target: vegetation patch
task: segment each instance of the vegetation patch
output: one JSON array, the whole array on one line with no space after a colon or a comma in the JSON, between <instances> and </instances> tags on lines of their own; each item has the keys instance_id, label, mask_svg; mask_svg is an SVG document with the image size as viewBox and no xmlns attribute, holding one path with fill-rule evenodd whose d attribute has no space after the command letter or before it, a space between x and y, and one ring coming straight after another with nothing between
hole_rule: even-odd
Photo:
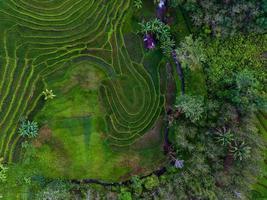
<instances>
[{"instance_id":1,"label":"vegetation patch","mask_svg":"<svg viewBox=\"0 0 267 200\"><path fill-rule=\"evenodd\" d=\"M148 200L152 199L211 200L266 199L267 194L266 147L266 112L267 108L266 77L266 21L267 5L265 0L225 0L221 1L213 0L69 0L54 1L20 0L5 0L0 3L0 199L56 199L73 199Z\"/></svg>"}]
</instances>

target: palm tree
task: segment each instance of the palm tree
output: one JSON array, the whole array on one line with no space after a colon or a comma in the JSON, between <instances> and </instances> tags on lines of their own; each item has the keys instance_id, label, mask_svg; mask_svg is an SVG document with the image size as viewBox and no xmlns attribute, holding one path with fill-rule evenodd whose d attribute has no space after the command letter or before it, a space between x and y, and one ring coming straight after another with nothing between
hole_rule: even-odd
<instances>
[{"instance_id":1,"label":"palm tree","mask_svg":"<svg viewBox=\"0 0 267 200\"><path fill-rule=\"evenodd\" d=\"M249 157L251 152L251 147L247 146L244 141L241 142L235 142L233 146L231 146L231 150L230 150L233 155L235 160L239 160L241 161Z\"/></svg>"},{"instance_id":2,"label":"palm tree","mask_svg":"<svg viewBox=\"0 0 267 200\"><path fill-rule=\"evenodd\" d=\"M52 99L57 96L53 94L53 90L50 90L47 89L41 93L45 96L45 100Z\"/></svg>"},{"instance_id":3,"label":"palm tree","mask_svg":"<svg viewBox=\"0 0 267 200\"><path fill-rule=\"evenodd\" d=\"M21 125L19 129L19 131L18 131L21 136L26 137L32 138L37 136L38 134L38 126L37 122L32 122L28 120L23 119L21 123Z\"/></svg>"},{"instance_id":4,"label":"palm tree","mask_svg":"<svg viewBox=\"0 0 267 200\"><path fill-rule=\"evenodd\" d=\"M226 130L228 129L226 127L222 127L224 128L218 129L217 128L216 133L217 137L216 137L218 142L224 146L227 146L231 144L234 140L234 136L230 130Z\"/></svg>"},{"instance_id":5,"label":"palm tree","mask_svg":"<svg viewBox=\"0 0 267 200\"><path fill-rule=\"evenodd\" d=\"M138 9L141 9L142 8L142 4L143 4L142 0L134 0L134 7Z\"/></svg>"},{"instance_id":6,"label":"palm tree","mask_svg":"<svg viewBox=\"0 0 267 200\"><path fill-rule=\"evenodd\" d=\"M140 31L139 32L143 34L146 34L151 31L151 24L147 22L148 23L144 22L141 22L139 23L140 27Z\"/></svg>"}]
</instances>

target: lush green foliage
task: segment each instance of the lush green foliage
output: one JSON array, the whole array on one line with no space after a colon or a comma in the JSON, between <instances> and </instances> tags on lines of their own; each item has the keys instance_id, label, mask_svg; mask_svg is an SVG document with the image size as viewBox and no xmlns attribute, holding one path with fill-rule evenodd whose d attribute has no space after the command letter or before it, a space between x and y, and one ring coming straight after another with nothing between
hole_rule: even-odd
<instances>
[{"instance_id":1,"label":"lush green foliage","mask_svg":"<svg viewBox=\"0 0 267 200\"><path fill-rule=\"evenodd\" d=\"M167 56L163 59L159 50L146 52L142 49L141 39L135 34L138 20L152 18L155 9L151 9L152 1L133 0L93 1L33 1L18 3L14 0L5 0L0 5L0 23L3 28L0 32L0 71L0 119L1 137L0 152L8 161L12 161L14 155L18 162L7 166L0 161L0 193L7 199L108 199L129 200L133 199L208 200L249 199L251 187L261 172L263 140L258 131L266 130L265 124L261 126L255 123L255 111L266 108L266 35L237 35L236 33L261 32L266 29L266 1L242 0L238 1L226 0L222 1L170 0L167 5L173 7L168 10L163 22L157 19L141 23L141 34L153 34L166 56L175 49L184 70L187 95L174 97L179 91L179 82L177 74L168 69L168 77L165 72L166 61L173 65ZM186 23L187 31L181 35L188 35L190 22L186 21L186 13L179 13L179 17L169 15L182 7L185 8L197 27L204 27L205 35L182 37L169 27L178 27L176 23ZM130 179L124 184L117 184L106 186L98 186L54 179L62 178L81 179L93 178L119 182ZM36 137L38 132L37 122L23 120L19 129L19 134L15 134L18 120L22 113L36 120L41 124L40 137L33 139L32 144L26 142L22 143L22 151L16 144L23 140L18 136ZM168 156L184 161L183 167L178 169L173 166L173 158L168 165L163 157L161 130L169 130L169 141L165 140L164 149ZM175 116L169 127L164 127L163 116L163 108ZM52 90L42 91L48 85L57 92L57 98L44 104L41 95L47 100L55 97ZM164 164L167 170L163 175L158 176L156 172L145 176ZM197 77L205 77L205 86ZM172 79L176 79L176 94ZM209 38L209 34L216 36L228 36ZM156 127L144 136L151 127ZM179 46L175 48L175 42L180 42ZM131 177L134 174L145 175Z\"/></svg>"},{"instance_id":2,"label":"lush green foliage","mask_svg":"<svg viewBox=\"0 0 267 200\"><path fill-rule=\"evenodd\" d=\"M192 37L192 35L185 37L185 40L180 43L180 45L176 50L176 52L181 62L183 67L188 67L193 70L202 68L202 64L205 60L206 62L206 56L204 52L203 51L203 45L204 47L203 41L202 41L199 39L194 40Z\"/></svg>"},{"instance_id":3,"label":"lush green foliage","mask_svg":"<svg viewBox=\"0 0 267 200\"><path fill-rule=\"evenodd\" d=\"M181 112L185 114L186 118L187 118L193 122L198 122L196 121L200 120L204 113L204 100L202 96L195 96L187 95L177 96L175 108L179 110Z\"/></svg>"},{"instance_id":4,"label":"lush green foliage","mask_svg":"<svg viewBox=\"0 0 267 200\"><path fill-rule=\"evenodd\" d=\"M250 185L256 181L253 177L259 176L261 172L262 151L263 147L262 139L253 121L254 116L251 111L253 111L257 108L263 109L265 105L266 93L264 86L266 83L266 73L264 73L265 59L263 56L264 48L266 44L265 36L236 36L226 40L220 39L198 39L194 41L191 37L186 38L177 50L178 55L185 67L192 69L189 73L194 73L194 69L204 70L206 77L206 81L208 92L203 109L207 115L203 115L205 121L194 125L191 123L195 120L186 119L179 117L172 127L175 131L175 149L177 156L185 161L185 167L183 170L183 175L171 175L167 187L161 187L161 194L166 198L171 192L174 200L177 195L183 199L225 199L250 198ZM192 101L190 106L183 106L189 109L196 108L198 104ZM184 104L189 105L191 100L186 100ZM192 111L188 113L196 114L197 112Z\"/></svg>"},{"instance_id":5,"label":"lush green foliage","mask_svg":"<svg viewBox=\"0 0 267 200\"><path fill-rule=\"evenodd\" d=\"M221 1L211 0L204 0L200 1L194 0L185 0L183 3L183 7L187 10L190 15L194 25L200 28L204 27L204 31L209 34L210 33L217 36L225 36L232 35L236 34L240 32L248 33L262 33L267 30L267 22L266 15L267 11L266 0L255 1L257 0L240 0L236 1L228 0Z\"/></svg>"},{"instance_id":6,"label":"lush green foliage","mask_svg":"<svg viewBox=\"0 0 267 200\"><path fill-rule=\"evenodd\" d=\"M144 187L148 190L152 190L159 186L159 180L157 176L153 175L148 177L147 177L144 183Z\"/></svg>"},{"instance_id":7,"label":"lush green foliage","mask_svg":"<svg viewBox=\"0 0 267 200\"><path fill-rule=\"evenodd\" d=\"M121 191L118 197L118 200L132 200L132 197L130 192L129 192L125 189L121 189Z\"/></svg>"},{"instance_id":8,"label":"lush green foliage","mask_svg":"<svg viewBox=\"0 0 267 200\"><path fill-rule=\"evenodd\" d=\"M216 131L218 144L219 142L221 145L226 146L231 145L234 140L234 136L232 132L231 131L226 129L226 127L222 127L224 128L218 129Z\"/></svg>"},{"instance_id":9,"label":"lush green foliage","mask_svg":"<svg viewBox=\"0 0 267 200\"><path fill-rule=\"evenodd\" d=\"M184 0L169 0L170 7L175 8L176 8L183 3Z\"/></svg>"},{"instance_id":10,"label":"lush green foliage","mask_svg":"<svg viewBox=\"0 0 267 200\"><path fill-rule=\"evenodd\" d=\"M173 46L174 48L175 43L171 38L170 27L162 22L158 19L154 19L146 22L139 23L141 27L140 30L141 33L144 34L150 33L154 34L156 38L160 43L161 46L160 47L162 50L164 54L168 55L171 53Z\"/></svg>"},{"instance_id":11,"label":"lush green foliage","mask_svg":"<svg viewBox=\"0 0 267 200\"><path fill-rule=\"evenodd\" d=\"M241 111L254 110L258 108L264 109L266 105L266 95L264 85L266 85L267 75L265 70L266 62L266 58L263 57L264 47L266 47L266 36L254 36L256 35L246 36L238 35L226 40L220 39L212 40L208 41L203 51L205 52L207 58L205 68L209 93L214 99L222 99L222 101L228 102L236 106Z\"/></svg>"}]
</instances>

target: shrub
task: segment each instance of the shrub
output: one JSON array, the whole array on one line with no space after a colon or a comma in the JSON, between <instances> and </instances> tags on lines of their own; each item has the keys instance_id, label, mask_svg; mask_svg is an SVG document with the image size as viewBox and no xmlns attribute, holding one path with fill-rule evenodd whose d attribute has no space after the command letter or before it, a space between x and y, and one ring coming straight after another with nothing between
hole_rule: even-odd
<instances>
[{"instance_id":1,"label":"shrub","mask_svg":"<svg viewBox=\"0 0 267 200\"><path fill-rule=\"evenodd\" d=\"M234 136L230 130L226 129L226 127L224 127L220 129L217 129L216 134L217 139L218 143L219 143L224 146L227 146L231 144L234 140Z\"/></svg>"},{"instance_id":2,"label":"shrub","mask_svg":"<svg viewBox=\"0 0 267 200\"><path fill-rule=\"evenodd\" d=\"M38 126L37 122L32 122L28 120L23 119L21 122L21 124L19 130L19 134L24 137L34 138L35 137L38 135Z\"/></svg>"},{"instance_id":3,"label":"shrub","mask_svg":"<svg viewBox=\"0 0 267 200\"><path fill-rule=\"evenodd\" d=\"M132 196L130 192L129 192L124 188L122 188L121 191L118 196L118 200L132 200Z\"/></svg>"},{"instance_id":4,"label":"shrub","mask_svg":"<svg viewBox=\"0 0 267 200\"><path fill-rule=\"evenodd\" d=\"M131 180L132 182L132 187L133 193L137 196L141 195L141 194L143 190L143 185L142 187L143 181L137 176L133 176Z\"/></svg>"},{"instance_id":5,"label":"shrub","mask_svg":"<svg viewBox=\"0 0 267 200\"><path fill-rule=\"evenodd\" d=\"M152 175L148 177L147 177L144 182L144 187L148 190L152 190L159 186L159 180L157 176L156 175Z\"/></svg>"}]
</instances>

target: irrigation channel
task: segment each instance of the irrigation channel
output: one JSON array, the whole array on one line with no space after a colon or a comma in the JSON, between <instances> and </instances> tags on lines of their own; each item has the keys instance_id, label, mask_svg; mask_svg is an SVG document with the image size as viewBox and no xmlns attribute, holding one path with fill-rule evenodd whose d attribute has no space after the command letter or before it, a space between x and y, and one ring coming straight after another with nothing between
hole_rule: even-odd
<instances>
[{"instance_id":1,"label":"irrigation channel","mask_svg":"<svg viewBox=\"0 0 267 200\"><path fill-rule=\"evenodd\" d=\"M105 186L114 186L127 185L131 184L131 180L128 180L120 182L107 182L96 179L82 179L78 180L76 179L72 179L71 182L77 184L99 184ZM183 69L182 68L174 47L171 53L171 56L174 62L176 67L175 67L177 75L179 78L181 82L181 95L185 95L185 85ZM165 119L167 119L167 117L170 112L170 108L171 108L174 101L175 95L173 95L176 89L174 81L168 80L167 83L167 93L166 98L170 100L166 102ZM156 15L159 20L166 24L166 16L168 8L168 1L166 0L161 0L158 4L158 5L156 9ZM164 152L166 156L168 155L172 148L172 144L170 140L169 139L169 128L168 124L165 124L164 133ZM162 175L167 171L166 167L163 167L159 169L154 171L147 175L141 177L141 179L148 177L152 175L160 176ZM170 63L166 63L167 72L167 76L169 80L173 76L173 72L172 67ZM173 165L176 163L172 160L169 161Z\"/></svg>"}]
</instances>

